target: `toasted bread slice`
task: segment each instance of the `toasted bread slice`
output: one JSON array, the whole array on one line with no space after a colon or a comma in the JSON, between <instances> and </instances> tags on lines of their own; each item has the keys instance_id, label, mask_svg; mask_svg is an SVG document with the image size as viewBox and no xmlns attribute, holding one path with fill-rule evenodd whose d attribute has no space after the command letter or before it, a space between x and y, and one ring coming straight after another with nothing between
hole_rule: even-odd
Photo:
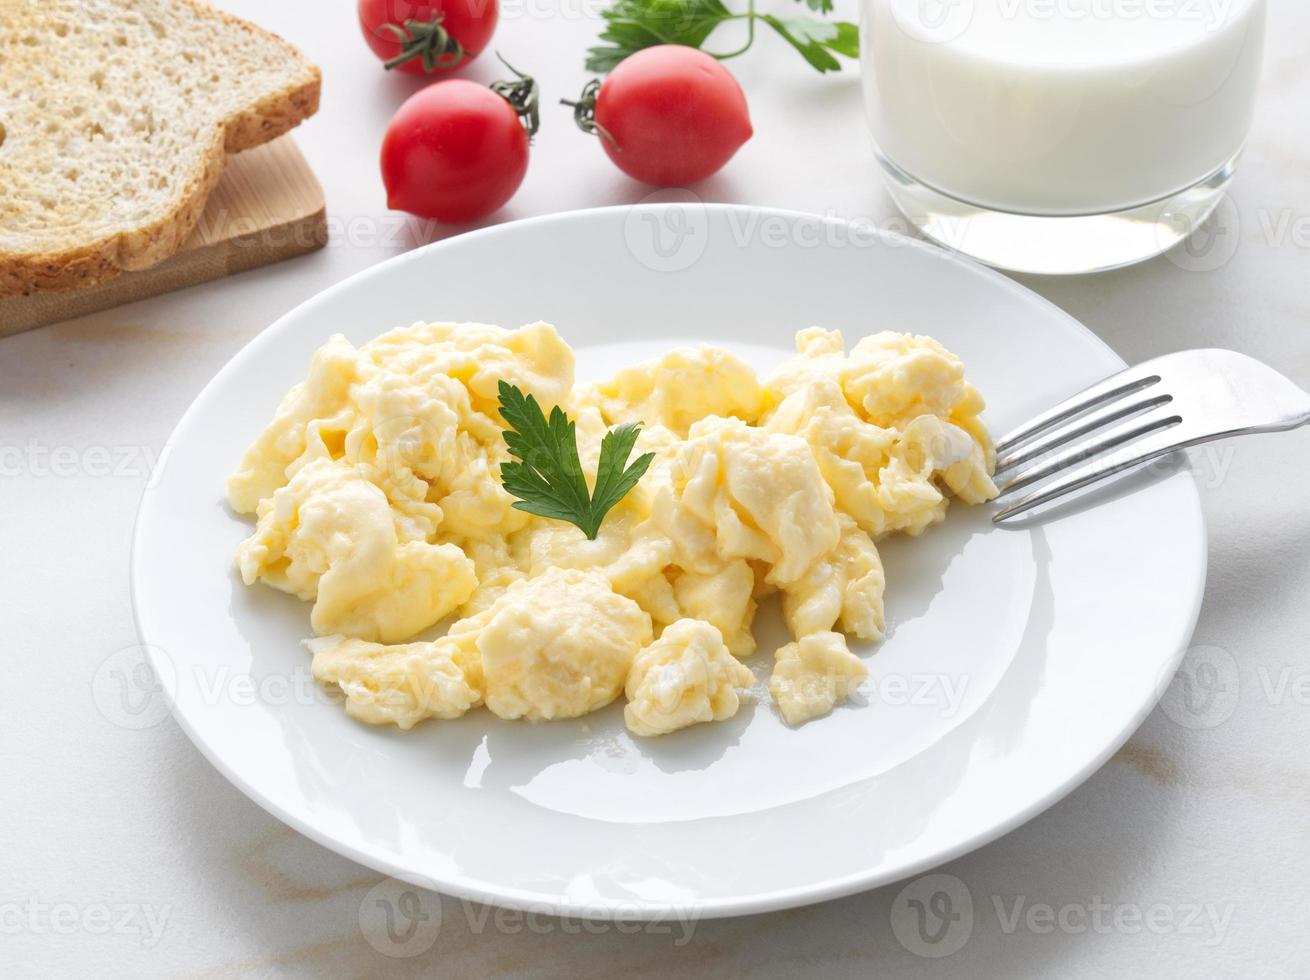
<instances>
[{"instance_id":1,"label":"toasted bread slice","mask_svg":"<svg viewBox=\"0 0 1310 980\"><path fill-rule=\"evenodd\" d=\"M320 90L320 71L280 38L196 0L0 0L0 296L76 288L108 280L123 271L148 267L174 254L190 234L221 174L226 155L264 143L290 130L317 110Z\"/></svg>"}]
</instances>

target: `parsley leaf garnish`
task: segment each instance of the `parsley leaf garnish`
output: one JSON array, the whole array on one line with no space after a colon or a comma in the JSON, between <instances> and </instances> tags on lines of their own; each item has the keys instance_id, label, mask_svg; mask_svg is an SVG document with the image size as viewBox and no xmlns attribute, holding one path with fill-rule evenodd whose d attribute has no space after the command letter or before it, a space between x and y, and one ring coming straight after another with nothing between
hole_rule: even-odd
<instances>
[{"instance_id":1,"label":"parsley leaf garnish","mask_svg":"<svg viewBox=\"0 0 1310 980\"><path fill-rule=\"evenodd\" d=\"M628 56L644 48L664 44L678 44L700 48L715 29L723 22L745 20L748 24L746 42L737 49L726 53L706 52L721 60L741 55L754 43L756 22L767 24L798 51L819 72L840 71L840 63L832 53L854 58L858 56L858 30L855 24L842 21L829 21L807 16L779 16L756 13L754 0L749 0L746 13L737 13L727 8L721 0L615 0L613 6L601 13L606 23L599 40L607 43L589 48L586 67L589 71L607 73ZM833 8L832 0L797 0L817 14L830 14Z\"/></svg>"},{"instance_id":2,"label":"parsley leaf garnish","mask_svg":"<svg viewBox=\"0 0 1310 980\"><path fill-rule=\"evenodd\" d=\"M831 52L854 58L858 56L858 27L850 22L828 22L806 17L763 15L762 19L772 27L805 58L807 62L821 72L840 71L840 64Z\"/></svg>"},{"instance_id":3,"label":"parsley leaf garnish","mask_svg":"<svg viewBox=\"0 0 1310 980\"><path fill-rule=\"evenodd\" d=\"M594 540L607 513L635 487L656 456L653 452L642 455L629 466L627 462L638 437L641 423L626 423L609 430L603 438L594 489L589 493L578 454L575 423L557 406L553 407L548 420L535 398L502 379L499 384L499 409L507 427L503 434L509 453L516 459L501 465L501 481L506 491L518 499L513 508L542 517L564 521L578 526L589 540Z\"/></svg>"}]
</instances>

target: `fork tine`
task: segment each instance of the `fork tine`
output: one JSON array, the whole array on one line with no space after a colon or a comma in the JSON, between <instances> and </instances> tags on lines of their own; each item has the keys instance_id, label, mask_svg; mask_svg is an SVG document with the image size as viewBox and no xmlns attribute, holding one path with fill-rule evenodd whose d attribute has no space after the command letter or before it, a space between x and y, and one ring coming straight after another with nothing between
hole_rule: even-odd
<instances>
[{"instance_id":1,"label":"fork tine","mask_svg":"<svg viewBox=\"0 0 1310 980\"><path fill-rule=\"evenodd\" d=\"M1116 460L1096 459L1073 471L1063 478L1004 508L993 516L993 523L998 524L1071 493L1089 486L1125 470L1168 454L1184 447L1164 429L1127 448L1132 450Z\"/></svg>"},{"instance_id":2,"label":"fork tine","mask_svg":"<svg viewBox=\"0 0 1310 980\"><path fill-rule=\"evenodd\" d=\"M1007 496L1018 490L1045 479L1081 461L1135 441L1156 431L1169 428L1183 421L1180 416L1162 411L1155 411L1132 419L1108 430L1097 436L1083 441L1050 459L1020 471L1000 487L997 499Z\"/></svg>"},{"instance_id":3,"label":"fork tine","mask_svg":"<svg viewBox=\"0 0 1310 980\"><path fill-rule=\"evenodd\" d=\"M995 467L996 474L1017 467L1117 421L1139 415L1151 409L1157 408L1172 401L1172 395L1163 394L1141 400L1121 397L1099 410L1080 417L1067 425L1056 426L1052 432L1035 441L1031 441L999 458Z\"/></svg>"},{"instance_id":4,"label":"fork tine","mask_svg":"<svg viewBox=\"0 0 1310 980\"><path fill-rule=\"evenodd\" d=\"M1160 381L1160 376L1149 370L1154 362L1147 362L1127 369L1089 387L1065 400L1008 433L996 442L995 447L998 456L1005 456L1018 445L1082 413L1149 387Z\"/></svg>"}]
</instances>

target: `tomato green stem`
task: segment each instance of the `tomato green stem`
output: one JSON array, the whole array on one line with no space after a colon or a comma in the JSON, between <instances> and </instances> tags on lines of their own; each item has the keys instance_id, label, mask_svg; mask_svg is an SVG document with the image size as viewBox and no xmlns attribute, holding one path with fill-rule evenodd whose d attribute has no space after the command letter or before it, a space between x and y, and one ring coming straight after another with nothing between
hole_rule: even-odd
<instances>
[{"instance_id":1,"label":"tomato green stem","mask_svg":"<svg viewBox=\"0 0 1310 980\"><path fill-rule=\"evenodd\" d=\"M529 137L535 136L539 127L539 89L533 77L520 72L497 52L495 56L518 78L514 80L502 80L491 83L490 89L507 100L520 118Z\"/></svg>"},{"instance_id":2,"label":"tomato green stem","mask_svg":"<svg viewBox=\"0 0 1310 980\"><path fill-rule=\"evenodd\" d=\"M596 101L602 84L599 79L594 79L586 84L577 102L561 98L560 103L573 108L575 123L584 132L598 136L607 142L618 152L618 144L607 130L596 121L595 116Z\"/></svg>"},{"instance_id":3,"label":"tomato green stem","mask_svg":"<svg viewBox=\"0 0 1310 980\"><path fill-rule=\"evenodd\" d=\"M401 44L401 53L385 62L384 67L390 70L415 59L421 59L425 72L430 73L438 69L451 68L463 61L466 53L458 41L443 28L444 13L436 12L429 23L412 19L405 21L403 27L392 23L383 24L379 28L393 34Z\"/></svg>"}]
</instances>

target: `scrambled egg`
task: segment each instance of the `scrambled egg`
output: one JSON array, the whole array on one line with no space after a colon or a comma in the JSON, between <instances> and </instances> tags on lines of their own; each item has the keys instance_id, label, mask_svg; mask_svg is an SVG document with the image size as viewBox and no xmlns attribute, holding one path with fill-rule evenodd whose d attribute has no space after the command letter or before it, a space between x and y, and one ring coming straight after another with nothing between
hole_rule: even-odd
<instances>
[{"instance_id":1,"label":"scrambled egg","mask_svg":"<svg viewBox=\"0 0 1310 980\"><path fill-rule=\"evenodd\" d=\"M777 650L769 690L785 722L799 725L851 697L868 672L842 634L877 642L884 631L884 575L875 540L888 533L918 534L943 518L951 497L973 504L994 496L992 445L979 416L984 404L957 358L930 338L885 332L865 337L847 353L840 333L813 328L797 334L797 354L762 380L738 357L713 347L679 349L592 385L574 385L574 355L552 326L537 322L512 331L481 324L422 323L385 334L358 348L334 336L313 357L306 380L291 390L227 483L232 509L256 517L254 532L237 549L237 567L247 586L261 581L311 603L313 675L343 691L347 713L363 722L409 728L426 718L453 719L482 704L502 718L540 720L579 717L626 694L625 721L635 735L656 736L734 715L753 676L740 660L756 652L752 627L758 603L775 593L794 641ZM527 515L501 486L498 468L509 459L497 405L501 379L535 396L545 410L560 405L575 423L582 471L594 483L603 435L615 423L642 422L636 452L656 454L646 477L607 515L594 541L572 524ZM427 642L413 638L452 616L447 635Z\"/></svg>"},{"instance_id":2,"label":"scrambled egg","mask_svg":"<svg viewBox=\"0 0 1310 980\"><path fill-rule=\"evenodd\" d=\"M477 585L473 564L456 545L415 540L382 491L352 467L320 457L297 471L289 483L258 504L258 523L254 533L238 548L237 563L247 586L259 580L314 603L310 623L317 634L341 634L389 643L405 640L440 620L469 598Z\"/></svg>"},{"instance_id":3,"label":"scrambled egg","mask_svg":"<svg viewBox=\"0 0 1310 980\"><path fill-rule=\"evenodd\" d=\"M667 466L657 474L653 518L659 529L675 543L677 563L688 570L714 574L722 562L743 559L759 561L768 567L765 579L772 586L797 581L818 558L833 549L840 537L831 490L824 481L810 448L802 439L751 426L735 418L711 417L693 425Z\"/></svg>"},{"instance_id":4,"label":"scrambled egg","mask_svg":"<svg viewBox=\"0 0 1310 980\"><path fill-rule=\"evenodd\" d=\"M753 673L729 652L719 631L708 623L693 619L682 619L665 628L659 639L638 653L627 678L625 717L627 727L635 734L645 736L665 734L697 723L722 720L732 717L739 708L738 688L749 688L754 682Z\"/></svg>"},{"instance_id":5,"label":"scrambled egg","mask_svg":"<svg viewBox=\"0 0 1310 980\"><path fill-rule=\"evenodd\" d=\"M883 594L885 582L881 561L872 539L845 513L838 516L841 533L837 546L810 567L802 579L784 588L782 601L784 617L792 634L797 637L828 631L840 622L842 630L866 641L881 641L884 624Z\"/></svg>"},{"instance_id":6,"label":"scrambled egg","mask_svg":"<svg viewBox=\"0 0 1310 980\"><path fill-rule=\"evenodd\" d=\"M739 358L721 349L704 346L673 350L659 359L620 370L611 380L581 389L578 402L597 406L608 425L630 422L664 426L680 437L685 437L692 424L709 416L735 417L753 425L766 407L766 394L752 368Z\"/></svg>"},{"instance_id":7,"label":"scrambled egg","mask_svg":"<svg viewBox=\"0 0 1310 980\"><path fill-rule=\"evenodd\" d=\"M840 333L812 328L797 335L798 356L781 366L766 383L777 404L764 421L766 430L797 435L809 444L838 505L874 537L899 530L915 536L944 517L950 492L973 505L992 498L997 492L991 478L995 460L990 438L977 416L984 404L976 389L965 382L962 362L930 338L882 332L863 339L846 356Z\"/></svg>"},{"instance_id":8,"label":"scrambled egg","mask_svg":"<svg viewBox=\"0 0 1310 980\"><path fill-rule=\"evenodd\" d=\"M460 648L449 639L389 646L335 635L304 641L313 656L311 674L320 683L337 685L346 697L346 712L352 717L371 724L393 723L405 731L426 718L452 719L462 715L482 701L480 691L472 685L460 662Z\"/></svg>"},{"instance_id":9,"label":"scrambled egg","mask_svg":"<svg viewBox=\"0 0 1310 980\"><path fill-rule=\"evenodd\" d=\"M775 655L775 666L769 682L770 692L786 723L797 725L830 712L834 706L848 699L867 675L867 669L861 660L849 651L845 638L840 633L822 632L807 635L778 649Z\"/></svg>"},{"instance_id":10,"label":"scrambled egg","mask_svg":"<svg viewBox=\"0 0 1310 980\"><path fill-rule=\"evenodd\" d=\"M606 578L598 572L551 568L534 577L515 582L485 611L452 627L451 635L457 639L472 635L480 658L484 699L488 708L502 718L540 720L576 717L607 705L622 691L635 655L652 639L651 619L635 602L615 593Z\"/></svg>"}]
</instances>

